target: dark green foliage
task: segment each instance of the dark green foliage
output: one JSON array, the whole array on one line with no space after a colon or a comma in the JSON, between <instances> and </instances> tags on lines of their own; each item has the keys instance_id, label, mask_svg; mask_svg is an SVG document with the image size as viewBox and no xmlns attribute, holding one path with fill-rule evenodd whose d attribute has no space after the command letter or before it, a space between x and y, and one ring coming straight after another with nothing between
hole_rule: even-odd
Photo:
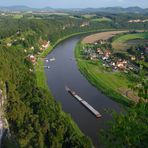
<instances>
[{"instance_id":1,"label":"dark green foliage","mask_svg":"<svg viewBox=\"0 0 148 148\"><path fill-rule=\"evenodd\" d=\"M57 104L47 90L42 89L37 87L35 73L28 70L33 68L32 64L26 59L26 55L24 52L23 46L18 45L14 45L10 47L0 46L0 81L7 82L8 88L7 101L6 114L9 124L12 137L17 145L21 147L33 147L33 148L37 147L41 148L46 147L51 147L55 148L66 147L92 147L90 140L82 134L76 126L67 115L63 113L61 108L59 104ZM28 42L29 46L33 44L37 40L32 36L28 36ZM11 140L5 144L5 142L10 140L5 139L4 142L4 147L10 147Z\"/></svg>"},{"instance_id":2,"label":"dark green foliage","mask_svg":"<svg viewBox=\"0 0 148 148\"><path fill-rule=\"evenodd\" d=\"M20 147L41 147L39 148L48 147L58 147L56 148L65 147L91 147L92 145L88 138L84 137L80 131L76 131L76 129L72 123L70 118L62 112L61 107L54 100L47 90L42 89L37 87L36 82L35 75L29 72L29 67L25 63L25 56L22 49L11 47L7 48L5 47L1 47L0 52L0 64L1 68L0 74L1 80L8 83L8 89L7 106L6 110L7 114L7 118L9 122L11 133L13 137Z\"/></svg>"},{"instance_id":3,"label":"dark green foliage","mask_svg":"<svg viewBox=\"0 0 148 148\"><path fill-rule=\"evenodd\" d=\"M105 148L144 148L148 147L148 143L147 139L148 135L148 112L148 103L143 103L141 102L134 107L128 110L128 111L125 115L123 114L117 115L115 112L113 115L114 119L112 123L111 122L111 127L107 130L106 131L102 131L102 135L101 135Z\"/></svg>"}]
</instances>

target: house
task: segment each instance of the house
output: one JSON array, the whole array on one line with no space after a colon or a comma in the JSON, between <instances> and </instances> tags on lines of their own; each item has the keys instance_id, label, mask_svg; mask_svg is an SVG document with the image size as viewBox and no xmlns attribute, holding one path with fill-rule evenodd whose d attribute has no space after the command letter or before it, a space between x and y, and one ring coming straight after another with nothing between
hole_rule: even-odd
<instances>
[{"instance_id":1,"label":"house","mask_svg":"<svg viewBox=\"0 0 148 148\"><path fill-rule=\"evenodd\" d=\"M92 60L96 60L98 56L96 55L98 54L93 53L91 54L90 55L90 59Z\"/></svg>"},{"instance_id":2,"label":"house","mask_svg":"<svg viewBox=\"0 0 148 148\"><path fill-rule=\"evenodd\" d=\"M65 30L66 28L66 26L62 26L64 27L61 29Z\"/></svg>"},{"instance_id":3,"label":"house","mask_svg":"<svg viewBox=\"0 0 148 148\"><path fill-rule=\"evenodd\" d=\"M5 13L1 13L2 16L6 16L6 14Z\"/></svg>"},{"instance_id":4,"label":"house","mask_svg":"<svg viewBox=\"0 0 148 148\"><path fill-rule=\"evenodd\" d=\"M121 70L125 70L127 66L127 61L126 60L120 61L122 60L118 60L116 64L119 69Z\"/></svg>"},{"instance_id":5,"label":"house","mask_svg":"<svg viewBox=\"0 0 148 148\"><path fill-rule=\"evenodd\" d=\"M136 60L136 57L135 56L131 56L131 60L134 61Z\"/></svg>"},{"instance_id":6,"label":"house","mask_svg":"<svg viewBox=\"0 0 148 148\"><path fill-rule=\"evenodd\" d=\"M50 43L50 41L44 41L46 40L39 42L41 43L41 47L40 50L44 50L48 48Z\"/></svg>"},{"instance_id":7,"label":"house","mask_svg":"<svg viewBox=\"0 0 148 148\"><path fill-rule=\"evenodd\" d=\"M98 54L103 55L103 52L101 48L97 48L97 52Z\"/></svg>"},{"instance_id":8,"label":"house","mask_svg":"<svg viewBox=\"0 0 148 148\"><path fill-rule=\"evenodd\" d=\"M99 40L98 43L101 44L101 45L106 43L106 41L104 40Z\"/></svg>"},{"instance_id":9,"label":"house","mask_svg":"<svg viewBox=\"0 0 148 148\"><path fill-rule=\"evenodd\" d=\"M127 65L127 62L128 61L124 60L122 61L124 65Z\"/></svg>"},{"instance_id":10,"label":"house","mask_svg":"<svg viewBox=\"0 0 148 148\"><path fill-rule=\"evenodd\" d=\"M12 43L7 43L7 46L10 47L12 46Z\"/></svg>"},{"instance_id":11,"label":"house","mask_svg":"<svg viewBox=\"0 0 148 148\"><path fill-rule=\"evenodd\" d=\"M91 53L92 49L90 48L86 48L84 51L84 53L88 55L89 54Z\"/></svg>"},{"instance_id":12,"label":"house","mask_svg":"<svg viewBox=\"0 0 148 148\"><path fill-rule=\"evenodd\" d=\"M105 60L106 60L110 57L103 56L102 59Z\"/></svg>"},{"instance_id":13,"label":"house","mask_svg":"<svg viewBox=\"0 0 148 148\"><path fill-rule=\"evenodd\" d=\"M35 64L36 60L35 56L33 55L29 55L28 57L30 61L34 64Z\"/></svg>"},{"instance_id":14,"label":"house","mask_svg":"<svg viewBox=\"0 0 148 148\"><path fill-rule=\"evenodd\" d=\"M148 19L142 20L139 19L135 20L130 20L127 22L132 23L143 23L148 21Z\"/></svg>"},{"instance_id":15,"label":"house","mask_svg":"<svg viewBox=\"0 0 148 148\"><path fill-rule=\"evenodd\" d=\"M33 69L30 68L29 71L32 72L33 72Z\"/></svg>"},{"instance_id":16,"label":"house","mask_svg":"<svg viewBox=\"0 0 148 148\"><path fill-rule=\"evenodd\" d=\"M25 38L20 38L20 40L25 41Z\"/></svg>"},{"instance_id":17,"label":"house","mask_svg":"<svg viewBox=\"0 0 148 148\"><path fill-rule=\"evenodd\" d=\"M104 53L104 57L106 57L108 59L109 58L111 54L110 50L107 49Z\"/></svg>"},{"instance_id":18,"label":"house","mask_svg":"<svg viewBox=\"0 0 148 148\"><path fill-rule=\"evenodd\" d=\"M124 69L125 67L123 63L119 61L117 61L117 64L116 64L119 69Z\"/></svg>"},{"instance_id":19,"label":"house","mask_svg":"<svg viewBox=\"0 0 148 148\"><path fill-rule=\"evenodd\" d=\"M34 47L32 45L31 50L34 50Z\"/></svg>"},{"instance_id":20,"label":"house","mask_svg":"<svg viewBox=\"0 0 148 148\"><path fill-rule=\"evenodd\" d=\"M144 55L141 55L141 59L143 60L145 58Z\"/></svg>"},{"instance_id":21,"label":"house","mask_svg":"<svg viewBox=\"0 0 148 148\"><path fill-rule=\"evenodd\" d=\"M111 62L110 64L111 66L115 66L116 65L115 62Z\"/></svg>"},{"instance_id":22,"label":"house","mask_svg":"<svg viewBox=\"0 0 148 148\"><path fill-rule=\"evenodd\" d=\"M89 22L84 22L79 26L82 27L89 26Z\"/></svg>"}]
</instances>

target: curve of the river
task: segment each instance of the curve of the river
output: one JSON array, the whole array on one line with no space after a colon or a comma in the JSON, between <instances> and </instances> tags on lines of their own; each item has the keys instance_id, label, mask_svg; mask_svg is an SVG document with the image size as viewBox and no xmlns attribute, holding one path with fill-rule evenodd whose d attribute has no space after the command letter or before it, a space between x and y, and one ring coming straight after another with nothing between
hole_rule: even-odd
<instances>
[{"instance_id":1,"label":"curve of the river","mask_svg":"<svg viewBox=\"0 0 148 148\"><path fill-rule=\"evenodd\" d=\"M111 118L110 114L103 110L106 108L113 109L117 111L118 113L120 110L120 105L104 95L89 83L86 79L80 72L78 69L76 61L74 57L74 50L77 43L80 39L82 37L78 36L77 37L73 37L66 40L62 42L57 46L55 48L46 58L50 59L54 57L55 57L55 61L53 61L45 62L45 66L50 66L49 70L45 68L45 71L47 79L47 83L52 93L56 100L62 104L62 106L63 110L71 115L73 119L77 124L83 133L91 138L93 142L96 147L99 147L99 143L98 134L100 129L106 127L106 120L107 122ZM97 110L102 114L102 118L98 119L93 115L65 90L65 89L66 84L68 86L75 91L85 100L90 104Z\"/></svg>"}]
</instances>

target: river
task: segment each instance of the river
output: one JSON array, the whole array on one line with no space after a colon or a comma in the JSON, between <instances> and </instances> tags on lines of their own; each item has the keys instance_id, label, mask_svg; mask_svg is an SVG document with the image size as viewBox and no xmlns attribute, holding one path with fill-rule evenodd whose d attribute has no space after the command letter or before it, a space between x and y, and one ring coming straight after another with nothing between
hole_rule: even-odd
<instances>
[{"instance_id":1,"label":"river","mask_svg":"<svg viewBox=\"0 0 148 148\"><path fill-rule=\"evenodd\" d=\"M82 37L78 36L77 37L73 37L66 40L62 42L57 46L55 48L46 58L50 59L54 57L55 57L55 61L53 61L45 62L45 66L50 66L49 70L45 68L45 71L47 79L47 83L55 99L62 104L62 106L63 110L71 115L71 116L83 133L91 138L95 146L98 147L100 145L98 137L99 130L107 127L106 122L111 119L111 115L104 110L107 109L113 109L117 111L118 113L121 109L121 106L117 103L113 101L108 97L107 97L90 84L84 76L83 78L83 76L78 69L76 61L74 57L74 50L77 43L80 39ZM74 98L65 90L65 86L68 86L78 94L91 105L102 114L102 118L97 119L97 118L84 107Z\"/></svg>"}]
</instances>

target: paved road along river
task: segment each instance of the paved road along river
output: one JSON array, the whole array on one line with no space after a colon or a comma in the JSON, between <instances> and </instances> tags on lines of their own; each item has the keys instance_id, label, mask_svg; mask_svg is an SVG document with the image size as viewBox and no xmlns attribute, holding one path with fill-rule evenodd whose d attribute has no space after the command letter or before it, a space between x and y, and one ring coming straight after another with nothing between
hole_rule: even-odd
<instances>
[{"instance_id":1,"label":"paved road along river","mask_svg":"<svg viewBox=\"0 0 148 148\"><path fill-rule=\"evenodd\" d=\"M111 117L108 113L103 110L106 108L115 109L118 113L121 109L120 105L104 95L89 83L86 79L79 71L74 56L74 50L77 43L80 39L82 37L78 36L77 37L73 37L66 40L62 42L57 46L55 48L47 57L49 59L55 57L55 61L53 61L45 62L45 66L49 65L51 67L48 69L45 68L45 72L47 77L47 82L50 89L52 93L56 100L62 104L62 107L65 112L69 113L82 131L85 134L91 138L93 142L96 147L99 147L99 143L98 134L100 129L102 128L106 128L106 121L107 121L112 118ZM85 100L97 110L102 114L102 118L98 119L92 114L65 90L66 85L75 91Z\"/></svg>"}]
</instances>

